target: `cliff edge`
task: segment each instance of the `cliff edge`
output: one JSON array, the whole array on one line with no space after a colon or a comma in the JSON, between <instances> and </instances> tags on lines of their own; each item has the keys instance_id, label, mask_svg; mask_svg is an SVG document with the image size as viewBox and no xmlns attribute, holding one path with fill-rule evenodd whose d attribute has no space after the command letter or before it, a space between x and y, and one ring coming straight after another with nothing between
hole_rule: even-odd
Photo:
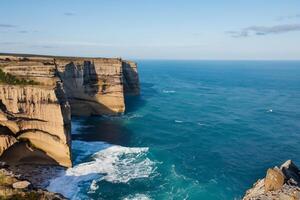
<instances>
[{"instance_id":1,"label":"cliff edge","mask_svg":"<svg viewBox=\"0 0 300 200\"><path fill-rule=\"evenodd\" d=\"M125 103L124 99L125 95L138 95L140 91L139 86L139 82L136 63L119 59L96 58L57 57L49 56L17 55L0 55L0 160L12 165L25 164L53 164L68 167L72 166L70 149L71 143L71 115L85 116L94 115L117 115L125 112Z\"/></svg>"},{"instance_id":2,"label":"cliff edge","mask_svg":"<svg viewBox=\"0 0 300 200\"><path fill-rule=\"evenodd\" d=\"M294 163L290 159L283 164L279 167L270 168L267 171L266 177L257 181L252 188L247 191L243 199L244 200L300 200L300 171Z\"/></svg>"}]
</instances>

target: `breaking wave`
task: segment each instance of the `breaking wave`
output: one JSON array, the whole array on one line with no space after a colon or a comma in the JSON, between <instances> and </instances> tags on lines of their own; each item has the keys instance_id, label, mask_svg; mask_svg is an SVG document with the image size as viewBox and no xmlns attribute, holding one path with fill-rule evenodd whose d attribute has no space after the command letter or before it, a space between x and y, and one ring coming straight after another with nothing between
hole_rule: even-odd
<instances>
[{"instance_id":1,"label":"breaking wave","mask_svg":"<svg viewBox=\"0 0 300 200\"><path fill-rule=\"evenodd\" d=\"M155 163L148 158L147 159L148 148L132 148L112 145L102 142L93 142L73 141L73 151L78 154L75 160L75 166L66 170L61 176L52 180L47 188L49 191L58 192L71 199L80 199L84 198L85 194L80 194L80 185L85 184L90 184L89 188L92 193L100 187L99 183L104 180L113 183L126 183L133 179L146 178L155 171ZM88 159L89 156L89 161L81 163L76 165L76 163Z\"/></svg>"},{"instance_id":2,"label":"breaking wave","mask_svg":"<svg viewBox=\"0 0 300 200\"><path fill-rule=\"evenodd\" d=\"M123 200L150 200L152 199L148 196L144 194L137 194L135 195L131 195L129 196L124 198Z\"/></svg>"}]
</instances>

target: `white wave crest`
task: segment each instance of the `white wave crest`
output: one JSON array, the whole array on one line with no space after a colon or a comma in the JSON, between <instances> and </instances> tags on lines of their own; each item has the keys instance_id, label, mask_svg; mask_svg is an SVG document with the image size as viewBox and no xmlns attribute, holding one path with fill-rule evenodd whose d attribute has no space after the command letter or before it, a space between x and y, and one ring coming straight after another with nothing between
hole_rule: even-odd
<instances>
[{"instance_id":1,"label":"white wave crest","mask_svg":"<svg viewBox=\"0 0 300 200\"><path fill-rule=\"evenodd\" d=\"M145 156L147 156L148 148L133 148L111 145L101 142L89 142L73 141L73 148L80 153L81 149L83 154L76 158L84 159L88 153L97 152L92 155L92 161L82 163L66 170L61 176L50 181L50 184L47 189L51 191L60 193L71 199L81 199L84 197L80 196L80 184L90 184L90 192L93 192L99 188L99 182L103 180L114 183L126 183L133 179L150 177L148 176L155 171L154 165L155 163Z\"/></svg>"},{"instance_id":2,"label":"white wave crest","mask_svg":"<svg viewBox=\"0 0 300 200\"><path fill-rule=\"evenodd\" d=\"M129 196L124 198L123 200L150 200L152 199L148 196L144 194L137 194L135 195L131 195Z\"/></svg>"},{"instance_id":3,"label":"white wave crest","mask_svg":"<svg viewBox=\"0 0 300 200\"><path fill-rule=\"evenodd\" d=\"M162 92L167 94L170 93L176 93L176 91L172 90L163 90Z\"/></svg>"}]
</instances>

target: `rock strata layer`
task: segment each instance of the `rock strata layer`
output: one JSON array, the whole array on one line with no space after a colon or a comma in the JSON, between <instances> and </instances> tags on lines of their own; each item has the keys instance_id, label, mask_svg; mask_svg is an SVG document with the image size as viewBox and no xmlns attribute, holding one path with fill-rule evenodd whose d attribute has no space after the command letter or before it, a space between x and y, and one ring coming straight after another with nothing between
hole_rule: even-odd
<instances>
[{"instance_id":1,"label":"rock strata layer","mask_svg":"<svg viewBox=\"0 0 300 200\"><path fill-rule=\"evenodd\" d=\"M252 188L247 191L245 196L244 196L243 200L300 200L300 171L292 161L288 160L280 167L275 167L271 169L268 169L267 173L265 178L257 181Z\"/></svg>"},{"instance_id":2,"label":"rock strata layer","mask_svg":"<svg viewBox=\"0 0 300 200\"><path fill-rule=\"evenodd\" d=\"M70 148L71 140L70 135L71 119L71 115L87 116L92 115L115 115L125 112L124 95L135 95L139 94L139 82L136 64L130 61L126 61L119 59L95 58L56 57L44 56L0 55L0 70L4 73L8 75L0 81L0 160L10 164L54 164L68 167L72 166Z\"/></svg>"}]
</instances>

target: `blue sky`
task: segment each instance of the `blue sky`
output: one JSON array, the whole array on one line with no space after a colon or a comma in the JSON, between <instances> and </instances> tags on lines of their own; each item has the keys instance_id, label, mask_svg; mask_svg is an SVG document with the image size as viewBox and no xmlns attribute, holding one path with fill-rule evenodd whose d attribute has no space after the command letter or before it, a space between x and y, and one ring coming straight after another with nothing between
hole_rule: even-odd
<instances>
[{"instance_id":1,"label":"blue sky","mask_svg":"<svg viewBox=\"0 0 300 200\"><path fill-rule=\"evenodd\" d=\"M134 59L296 59L300 60L300 0L211 0L207 1L195 0L66 0L2 0L0 7L0 52L28 53L41 54L108 57L118 57Z\"/></svg>"}]
</instances>

